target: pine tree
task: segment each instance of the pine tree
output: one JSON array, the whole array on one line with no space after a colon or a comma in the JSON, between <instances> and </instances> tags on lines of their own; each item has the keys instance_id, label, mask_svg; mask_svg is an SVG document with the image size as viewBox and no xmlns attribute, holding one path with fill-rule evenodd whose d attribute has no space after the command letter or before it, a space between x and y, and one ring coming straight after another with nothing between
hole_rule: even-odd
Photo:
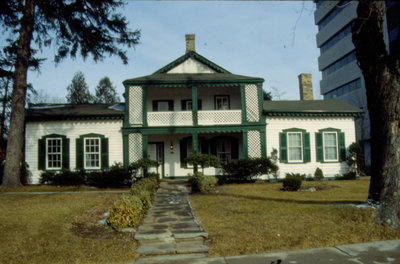
<instances>
[{"instance_id":1,"label":"pine tree","mask_svg":"<svg viewBox=\"0 0 400 264\"><path fill-rule=\"evenodd\" d=\"M75 74L70 85L69 84L67 88L68 94L66 97L68 103L75 104L84 104L91 103L93 102L93 98L89 91L89 88L85 80L84 74L80 71L79 71L75 73Z\"/></svg>"},{"instance_id":2,"label":"pine tree","mask_svg":"<svg viewBox=\"0 0 400 264\"><path fill-rule=\"evenodd\" d=\"M103 77L99 82L96 88L95 93L95 97L94 102L97 103L116 103L120 101L119 96L118 96L116 91L116 87L112 85L112 83L108 77Z\"/></svg>"},{"instance_id":3,"label":"pine tree","mask_svg":"<svg viewBox=\"0 0 400 264\"><path fill-rule=\"evenodd\" d=\"M125 17L115 12L117 8L125 5L119 0L99 0L95 1L83 0L58 1L42 0L27 0L23 1L3 0L0 3L0 26L10 35L10 39L17 39L16 59L14 65L12 101L9 133L8 135L7 160L5 166L2 188L15 188L21 185L20 178L20 171L23 155L25 104L27 88L27 78L32 41L33 39L40 49L52 45L56 49L55 62L59 63L62 59L68 56L75 58L78 52L84 59L91 55L96 62L104 59L106 54L119 56L125 65L127 61L126 51L121 49L120 46L132 47L139 43L140 31L130 31Z\"/></svg>"}]
</instances>

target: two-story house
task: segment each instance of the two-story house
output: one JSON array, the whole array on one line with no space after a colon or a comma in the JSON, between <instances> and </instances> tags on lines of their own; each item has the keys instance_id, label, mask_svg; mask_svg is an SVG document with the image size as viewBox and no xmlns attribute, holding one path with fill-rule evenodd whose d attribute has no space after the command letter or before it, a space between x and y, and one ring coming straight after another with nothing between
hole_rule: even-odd
<instances>
[{"instance_id":1,"label":"two-story house","mask_svg":"<svg viewBox=\"0 0 400 264\"><path fill-rule=\"evenodd\" d=\"M50 105L33 107L27 110L26 135L26 160L33 175L33 182L37 182L41 170L58 170L63 168L92 170L105 168L116 162L127 164L145 157L158 161L160 177L177 177L186 176L194 170L185 162L185 158L193 153L208 153L219 157L223 163L232 159L269 156L273 149L278 149L280 173L282 178L288 172L299 172L312 175L317 167L321 167L327 176L345 172L346 168L344 161L346 149L355 139L355 118L361 113L358 109L336 100L264 101L263 79L233 74L197 53L194 47L194 35L186 35L186 53L182 56L158 70L151 75L125 80L125 104L107 105ZM222 174L221 168L207 168L204 174L213 175ZM305 91L301 87L302 94L311 92Z\"/></svg>"}]
</instances>

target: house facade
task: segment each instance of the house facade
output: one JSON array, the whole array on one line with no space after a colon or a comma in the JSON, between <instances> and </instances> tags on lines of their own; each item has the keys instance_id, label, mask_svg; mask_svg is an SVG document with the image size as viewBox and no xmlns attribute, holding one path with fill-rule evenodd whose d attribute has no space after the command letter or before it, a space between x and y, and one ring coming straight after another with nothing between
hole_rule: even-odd
<instances>
[{"instance_id":1,"label":"house facade","mask_svg":"<svg viewBox=\"0 0 400 264\"><path fill-rule=\"evenodd\" d=\"M42 170L58 170L63 168L92 170L106 168L116 162L127 165L142 158L149 158L155 160L160 164L158 171L163 178L186 176L194 170L185 161L186 156L196 153L207 153L219 157L223 163L239 158L268 157L273 149L278 150L281 177L290 172L300 172L311 176L317 167L321 168L327 176L347 172L344 161L347 147L355 141L355 118L361 113L358 109L336 100L316 101L264 101L263 78L253 77L233 74L197 53L194 48L194 35L186 35L187 50L185 54L152 74L142 77L125 80L125 104L109 105L78 105L44 106L34 107L27 110L25 158L33 175L32 182L37 183ZM212 175L222 174L221 168L205 168L205 174Z\"/></svg>"}]
</instances>

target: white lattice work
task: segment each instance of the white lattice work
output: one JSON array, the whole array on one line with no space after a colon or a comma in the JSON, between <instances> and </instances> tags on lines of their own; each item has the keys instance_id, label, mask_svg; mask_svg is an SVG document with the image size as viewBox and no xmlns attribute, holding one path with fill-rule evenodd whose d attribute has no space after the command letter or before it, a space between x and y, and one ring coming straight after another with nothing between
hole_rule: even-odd
<instances>
[{"instance_id":1,"label":"white lattice work","mask_svg":"<svg viewBox=\"0 0 400 264\"><path fill-rule=\"evenodd\" d=\"M143 90L141 86L131 86L129 90L129 123L133 125L143 124Z\"/></svg>"},{"instance_id":2,"label":"white lattice work","mask_svg":"<svg viewBox=\"0 0 400 264\"><path fill-rule=\"evenodd\" d=\"M132 133L128 136L129 156L129 163L134 162L142 158L143 154L142 149L142 135L139 133Z\"/></svg>"},{"instance_id":3,"label":"white lattice work","mask_svg":"<svg viewBox=\"0 0 400 264\"><path fill-rule=\"evenodd\" d=\"M259 107L258 87L254 84L247 84L249 85L245 85L245 89L246 107L246 113L247 121L250 122L258 122L260 118Z\"/></svg>"},{"instance_id":4,"label":"white lattice work","mask_svg":"<svg viewBox=\"0 0 400 264\"><path fill-rule=\"evenodd\" d=\"M220 110L216 111L198 111L198 124L201 125L209 125L230 124L241 124L241 110Z\"/></svg>"},{"instance_id":5,"label":"white lattice work","mask_svg":"<svg viewBox=\"0 0 400 264\"><path fill-rule=\"evenodd\" d=\"M248 156L251 158L261 157L261 135L259 131L255 130L250 130L252 131L248 131L247 138L248 152Z\"/></svg>"},{"instance_id":6,"label":"white lattice work","mask_svg":"<svg viewBox=\"0 0 400 264\"><path fill-rule=\"evenodd\" d=\"M184 125L190 126L193 124L192 119L192 112L190 111L178 111L172 112L161 111L157 112L148 112L147 114L147 118L148 126L186 126Z\"/></svg>"}]
</instances>

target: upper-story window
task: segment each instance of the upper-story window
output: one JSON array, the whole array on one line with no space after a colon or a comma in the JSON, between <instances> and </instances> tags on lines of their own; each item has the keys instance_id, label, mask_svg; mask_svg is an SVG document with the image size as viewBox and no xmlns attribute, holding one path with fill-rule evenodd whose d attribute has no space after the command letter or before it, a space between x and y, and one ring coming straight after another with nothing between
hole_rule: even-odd
<instances>
[{"instance_id":1,"label":"upper-story window","mask_svg":"<svg viewBox=\"0 0 400 264\"><path fill-rule=\"evenodd\" d=\"M184 111L188 111L193 109L192 102L191 98L186 100L182 100L181 103L181 110ZM202 110L202 102L199 98L198 100L198 104L197 106L198 110Z\"/></svg>"},{"instance_id":2,"label":"upper-story window","mask_svg":"<svg viewBox=\"0 0 400 264\"><path fill-rule=\"evenodd\" d=\"M174 107L174 101L172 100L154 100L153 103L153 111L173 111Z\"/></svg>"},{"instance_id":3,"label":"upper-story window","mask_svg":"<svg viewBox=\"0 0 400 264\"><path fill-rule=\"evenodd\" d=\"M229 95L216 95L215 98L215 109L218 110L226 110L230 109L230 100Z\"/></svg>"}]
</instances>

